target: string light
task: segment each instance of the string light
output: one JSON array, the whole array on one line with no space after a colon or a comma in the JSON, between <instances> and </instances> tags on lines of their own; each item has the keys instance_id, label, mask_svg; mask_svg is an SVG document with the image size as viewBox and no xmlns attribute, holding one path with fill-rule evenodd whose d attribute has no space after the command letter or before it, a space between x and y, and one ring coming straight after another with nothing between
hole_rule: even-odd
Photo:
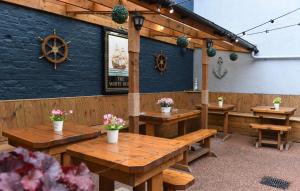
<instances>
[{"instance_id":1,"label":"string light","mask_svg":"<svg viewBox=\"0 0 300 191\"><path fill-rule=\"evenodd\" d=\"M300 7L296 9L286 13L268 21L261 24L253 27L247 30L241 32L236 35L244 36L248 33L247 32L251 31L255 29L265 25L269 23L273 23L272 24L277 20L286 16L300 10ZM264 31L264 32L268 33L265 31Z\"/></svg>"},{"instance_id":2,"label":"string light","mask_svg":"<svg viewBox=\"0 0 300 191\"><path fill-rule=\"evenodd\" d=\"M251 33L245 34L248 35L253 35L265 33L267 34L271 32L271 31L280 30L296 26L300 26L300 23L296 23L298 24L294 24L281 27L270 29L262 31Z\"/></svg>"}]
</instances>

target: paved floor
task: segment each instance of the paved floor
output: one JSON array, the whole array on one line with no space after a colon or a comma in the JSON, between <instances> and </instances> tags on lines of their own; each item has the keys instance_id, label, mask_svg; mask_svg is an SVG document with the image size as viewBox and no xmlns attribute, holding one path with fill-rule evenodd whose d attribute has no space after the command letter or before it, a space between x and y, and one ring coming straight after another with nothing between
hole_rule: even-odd
<instances>
[{"instance_id":1,"label":"paved floor","mask_svg":"<svg viewBox=\"0 0 300 191\"><path fill-rule=\"evenodd\" d=\"M262 185L259 182L263 176L271 176L289 181L291 184L288 191L300 191L300 144L293 144L289 151L283 151L281 152L274 148L264 147L257 149L253 146L254 138L240 135L234 135L224 143L218 138L214 138L212 141L212 149L218 156L217 158L211 157L204 157L192 163L191 166L193 174L196 178L195 184L188 191L280 191L280 189ZM118 184L116 185L119 187L118 191L122 191L133 190L125 186Z\"/></svg>"},{"instance_id":2,"label":"paved floor","mask_svg":"<svg viewBox=\"0 0 300 191\"><path fill-rule=\"evenodd\" d=\"M218 156L218 158L206 157L196 161L191 164L193 174L196 178L195 184L188 191L274 191L281 190L272 187L261 185L259 182L263 176L271 176L289 181L291 184L288 190L291 191L300 191L300 144L293 144L289 151L283 151L281 152L274 148L264 147L257 149L253 146L254 138L240 135L233 135L232 138L223 143L220 139L213 139L212 144L212 149Z\"/></svg>"}]
</instances>

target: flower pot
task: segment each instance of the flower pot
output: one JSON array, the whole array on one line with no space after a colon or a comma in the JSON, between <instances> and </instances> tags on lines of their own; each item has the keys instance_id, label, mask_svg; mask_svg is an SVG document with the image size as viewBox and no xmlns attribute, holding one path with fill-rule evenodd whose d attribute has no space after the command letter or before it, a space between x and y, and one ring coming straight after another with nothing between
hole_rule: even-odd
<instances>
[{"instance_id":1,"label":"flower pot","mask_svg":"<svg viewBox=\"0 0 300 191\"><path fill-rule=\"evenodd\" d=\"M64 121L53 121L53 127L55 132L61 132L63 129L63 125Z\"/></svg>"},{"instance_id":2,"label":"flower pot","mask_svg":"<svg viewBox=\"0 0 300 191\"><path fill-rule=\"evenodd\" d=\"M171 111L171 107L161 107L161 112L164 113L170 113Z\"/></svg>"},{"instance_id":3,"label":"flower pot","mask_svg":"<svg viewBox=\"0 0 300 191\"><path fill-rule=\"evenodd\" d=\"M108 143L112 144L116 144L118 141L119 130L108 130L107 133L107 139Z\"/></svg>"},{"instance_id":4,"label":"flower pot","mask_svg":"<svg viewBox=\"0 0 300 191\"><path fill-rule=\"evenodd\" d=\"M218 101L218 105L221 109L223 106L223 101Z\"/></svg>"},{"instance_id":5,"label":"flower pot","mask_svg":"<svg viewBox=\"0 0 300 191\"><path fill-rule=\"evenodd\" d=\"M274 106L275 110L278 111L280 107L280 104L279 103L275 103Z\"/></svg>"}]
</instances>

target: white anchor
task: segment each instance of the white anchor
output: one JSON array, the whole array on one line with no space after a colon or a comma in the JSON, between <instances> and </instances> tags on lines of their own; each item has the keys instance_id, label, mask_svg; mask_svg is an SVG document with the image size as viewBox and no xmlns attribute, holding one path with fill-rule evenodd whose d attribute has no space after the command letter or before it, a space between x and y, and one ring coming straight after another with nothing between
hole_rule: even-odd
<instances>
[{"instance_id":1,"label":"white anchor","mask_svg":"<svg viewBox=\"0 0 300 191\"><path fill-rule=\"evenodd\" d=\"M218 60L217 64L218 64L217 68L214 68L213 70L213 74L219 79L221 79L227 74L228 70L226 68L222 69L223 60L222 57L219 57Z\"/></svg>"}]
</instances>

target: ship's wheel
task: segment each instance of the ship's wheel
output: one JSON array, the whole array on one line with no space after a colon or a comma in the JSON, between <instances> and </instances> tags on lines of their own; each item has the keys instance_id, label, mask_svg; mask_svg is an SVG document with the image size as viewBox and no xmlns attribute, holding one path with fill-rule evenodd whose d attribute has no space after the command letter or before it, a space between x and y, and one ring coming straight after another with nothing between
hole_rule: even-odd
<instances>
[{"instance_id":1,"label":"ship's wheel","mask_svg":"<svg viewBox=\"0 0 300 191\"><path fill-rule=\"evenodd\" d=\"M162 50L160 53L155 56L155 67L162 75L163 73L163 71L164 73L167 67L167 57L163 54Z\"/></svg>"},{"instance_id":2,"label":"ship's wheel","mask_svg":"<svg viewBox=\"0 0 300 191\"><path fill-rule=\"evenodd\" d=\"M68 59L69 61L68 55L69 51L68 50L68 44L71 42L65 42L65 40L56 34L56 33L54 28L53 34L48 36L44 39L43 40L40 36L39 38L42 42L41 47L42 56L38 57L41 59L44 58L50 62L54 64L54 68L56 69L56 65L61 63Z\"/></svg>"}]
</instances>

